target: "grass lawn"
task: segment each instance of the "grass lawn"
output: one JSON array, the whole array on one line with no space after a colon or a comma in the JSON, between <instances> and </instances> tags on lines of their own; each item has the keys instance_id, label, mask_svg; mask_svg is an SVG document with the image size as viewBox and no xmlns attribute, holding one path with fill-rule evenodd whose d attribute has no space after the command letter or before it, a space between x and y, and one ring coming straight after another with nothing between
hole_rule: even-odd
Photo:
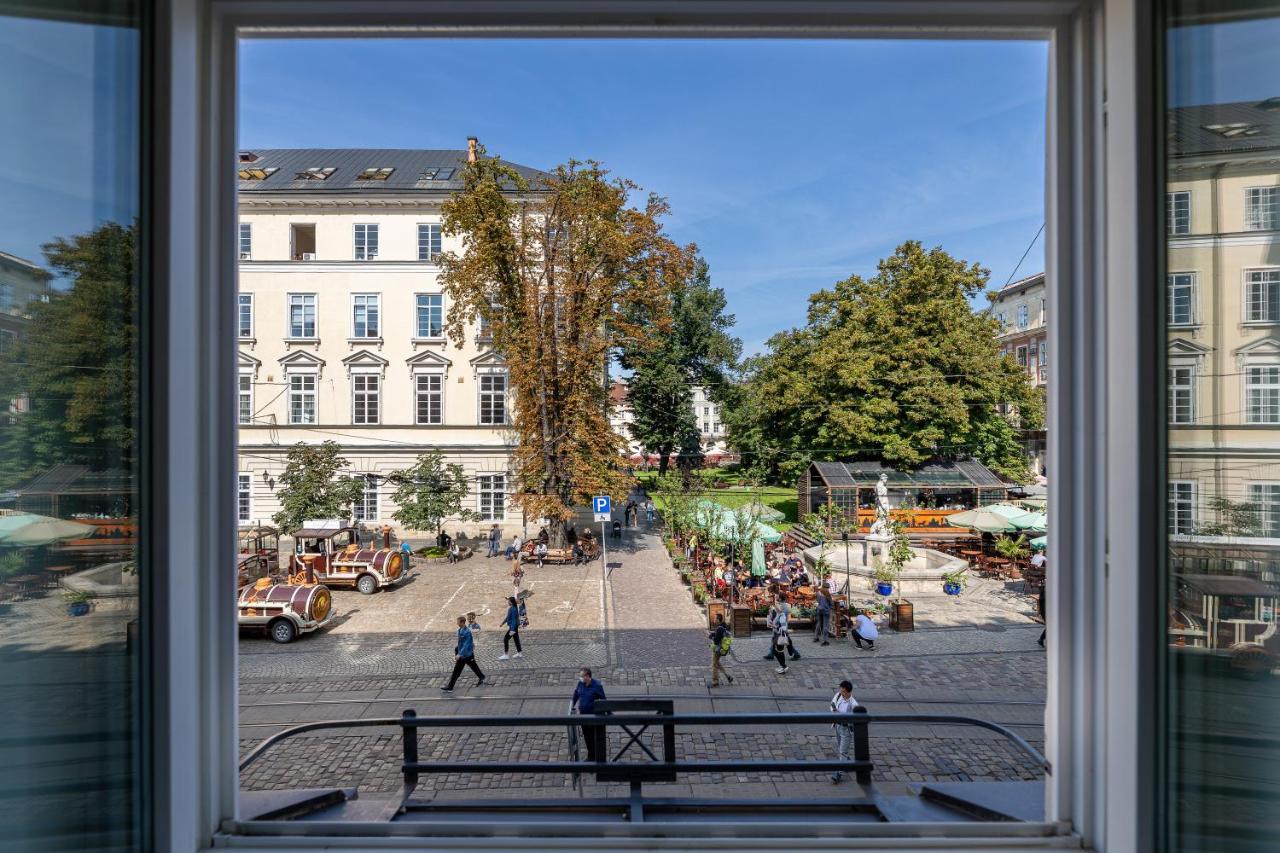
<instances>
[{"instance_id":1,"label":"grass lawn","mask_svg":"<svg viewBox=\"0 0 1280 853\"><path fill-rule=\"evenodd\" d=\"M703 486L697 490L698 495L733 509L740 507L757 499L762 503L783 513L784 520L765 522L785 533L797 520L797 495L795 489L777 486L752 487L736 485L741 479L737 473L703 470L698 472L699 479L703 480ZM656 479L656 472L641 472L636 474L636 478L647 487ZM710 483L716 480L731 483L728 488L713 488ZM664 507L660 496L652 495L655 505L661 511Z\"/></svg>"}]
</instances>

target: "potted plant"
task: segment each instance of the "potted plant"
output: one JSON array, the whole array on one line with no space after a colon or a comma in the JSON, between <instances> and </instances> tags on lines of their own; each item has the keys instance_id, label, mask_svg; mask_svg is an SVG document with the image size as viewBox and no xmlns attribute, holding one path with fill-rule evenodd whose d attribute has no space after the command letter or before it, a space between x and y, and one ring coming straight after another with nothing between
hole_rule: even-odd
<instances>
[{"instance_id":1,"label":"potted plant","mask_svg":"<svg viewBox=\"0 0 1280 853\"><path fill-rule=\"evenodd\" d=\"M891 627L899 631L910 631L914 629L913 608L911 603L901 597L901 590L897 586L897 581L907 563L912 559L913 555L908 537L903 531L905 526L901 521L893 520L890 527L894 537L888 549L887 559L883 562L881 568L887 568L893 577L891 582L897 594L892 603L890 613Z\"/></svg>"},{"instance_id":2,"label":"potted plant","mask_svg":"<svg viewBox=\"0 0 1280 853\"><path fill-rule=\"evenodd\" d=\"M1020 560L1026 558L1031 552L1025 535L1021 534L1015 538L1005 535L998 536L994 544L995 551L1002 557L1012 560Z\"/></svg>"},{"instance_id":3,"label":"potted plant","mask_svg":"<svg viewBox=\"0 0 1280 853\"><path fill-rule=\"evenodd\" d=\"M947 572L942 575L943 585L944 592L948 595L956 596L960 594L967 584L967 569L958 569L951 572Z\"/></svg>"},{"instance_id":4,"label":"potted plant","mask_svg":"<svg viewBox=\"0 0 1280 853\"><path fill-rule=\"evenodd\" d=\"M875 588L876 593L883 596L890 596L893 592L893 586L898 574L888 563L882 563L874 570Z\"/></svg>"},{"instance_id":5,"label":"potted plant","mask_svg":"<svg viewBox=\"0 0 1280 853\"><path fill-rule=\"evenodd\" d=\"M64 599L67 603L67 611L69 616L76 617L85 615L90 611L95 595L91 592L79 590L72 590L64 593Z\"/></svg>"},{"instance_id":6,"label":"potted plant","mask_svg":"<svg viewBox=\"0 0 1280 853\"><path fill-rule=\"evenodd\" d=\"M706 587L700 584L692 586L692 592L694 603L701 605L705 603L707 599L707 594Z\"/></svg>"}]
</instances>

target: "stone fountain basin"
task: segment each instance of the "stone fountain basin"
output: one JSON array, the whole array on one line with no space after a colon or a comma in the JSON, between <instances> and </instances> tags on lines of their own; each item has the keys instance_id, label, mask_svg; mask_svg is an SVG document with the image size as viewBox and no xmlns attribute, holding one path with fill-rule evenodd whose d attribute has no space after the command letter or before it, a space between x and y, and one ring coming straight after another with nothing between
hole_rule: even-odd
<instances>
[{"instance_id":1,"label":"stone fountain basin","mask_svg":"<svg viewBox=\"0 0 1280 853\"><path fill-rule=\"evenodd\" d=\"M840 580L846 568L847 555L851 589L874 589L876 582L874 576L876 566L887 557L888 542L869 542L859 539L848 543L838 542L811 547L801 553L808 567L814 566L822 555L826 556L835 577ZM915 594L936 595L941 592L943 574L968 570L966 560L935 550L912 546L913 557L904 568L897 582L901 595L908 598Z\"/></svg>"}]
</instances>

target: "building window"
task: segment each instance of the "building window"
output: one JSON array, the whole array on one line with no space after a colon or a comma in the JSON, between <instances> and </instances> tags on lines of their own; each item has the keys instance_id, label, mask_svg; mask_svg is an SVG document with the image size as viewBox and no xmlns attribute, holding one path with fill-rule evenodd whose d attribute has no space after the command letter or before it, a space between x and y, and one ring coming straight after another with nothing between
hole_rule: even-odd
<instances>
[{"instance_id":1,"label":"building window","mask_svg":"<svg viewBox=\"0 0 1280 853\"><path fill-rule=\"evenodd\" d=\"M0 282L0 310L10 311L14 306L14 297L15 289L13 284L8 282Z\"/></svg>"},{"instance_id":2,"label":"building window","mask_svg":"<svg viewBox=\"0 0 1280 853\"><path fill-rule=\"evenodd\" d=\"M1029 308L1025 305L1019 305L1017 312L1017 326L1021 329L1026 329L1029 325Z\"/></svg>"},{"instance_id":3,"label":"building window","mask_svg":"<svg viewBox=\"0 0 1280 853\"><path fill-rule=\"evenodd\" d=\"M1250 188L1246 190L1246 230L1273 230L1280 229L1280 186Z\"/></svg>"},{"instance_id":4,"label":"building window","mask_svg":"<svg viewBox=\"0 0 1280 853\"><path fill-rule=\"evenodd\" d=\"M251 223L242 223L239 224L239 257L242 261L251 259L252 253L252 227Z\"/></svg>"},{"instance_id":5,"label":"building window","mask_svg":"<svg viewBox=\"0 0 1280 853\"><path fill-rule=\"evenodd\" d=\"M1171 481L1168 485L1168 525L1170 534L1192 534L1196 527L1196 504L1197 486L1196 482L1180 481Z\"/></svg>"},{"instance_id":6,"label":"building window","mask_svg":"<svg viewBox=\"0 0 1280 853\"><path fill-rule=\"evenodd\" d=\"M479 500L479 513L483 521L502 521L505 516L505 474L482 474L477 477Z\"/></svg>"},{"instance_id":7,"label":"building window","mask_svg":"<svg viewBox=\"0 0 1280 853\"><path fill-rule=\"evenodd\" d=\"M305 339L316 337L317 298L315 294L288 294L289 316L289 337Z\"/></svg>"},{"instance_id":8,"label":"building window","mask_svg":"<svg viewBox=\"0 0 1280 853\"><path fill-rule=\"evenodd\" d=\"M17 333L11 330L0 330L0 352L10 352L16 344L17 340Z\"/></svg>"},{"instance_id":9,"label":"building window","mask_svg":"<svg viewBox=\"0 0 1280 853\"><path fill-rule=\"evenodd\" d=\"M1042 367L1047 364L1047 342L1043 341L1039 343L1039 362Z\"/></svg>"},{"instance_id":10,"label":"building window","mask_svg":"<svg viewBox=\"0 0 1280 853\"><path fill-rule=\"evenodd\" d=\"M1038 323L1042 326L1047 323L1047 300L1042 297L1040 301L1039 318Z\"/></svg>"},{"instance_id":11,"label":"building window","mask_svg":"<svg viewBox=\"0 0 1280 853\"><path fill-rule=\"evenodd\" d=\"M253 420L253 378L250 372L241 372L238 377L238 424L251 424Z\"/></svg>"},{"instance_id":12,"label":"building window","mask_svg":"<svg viewBox=\"0 0 1280 853\"><path fill-rule=\"evenodd\" d=\"M418 224L418 261L434 261L441 253L441 239L442 233L440 224Z\"/></svg>"},{"instance_id":13,"label":"building window","mask_svg":"<svg viewBox=\"0 0 1280 853\"><path fill-rule=\"evenodd\" d=\"M1169 422L1176 424L1189 424L1195 421L1195 372L1193 366L1172 366L1168 368L1169 402Z\"/></svg>"},{"instance_id":14,"label":"building window","mask_svg":"<svg viewBox=\"0 0 1280 853\"><path fill-rule=\"evenodd\" d=\"M240 293L238 297L238 334L240 338L253 338L253 294Z\"/></svg>"},{"instance_id":15,"label":"building window","mask_svg":"<svg viewBox=\"0 0 1280 853\"><path fill-rule=\"evenodd\" d=\"M358 223L354 225L354 255L356 260L373 260L377 258L378 252L378 224Z\"/></svg>"},{"instance_id":16,"label":"building window","mask_svg":"<svg viewBox=\"0 0 1280 853\"><path fill-rule=\"evenodd\" d=\"M364 481L364 490L361 496L353 505L353 520L363 522L372 521L378 519L379 507L378 482L380 478L374 474L356 474L356 478Z\"/></svg>"},{"instance_id":17,"label":"building window","mask_svg":"<svg viewBox=\"0 0 1280 853\"><path fill-rule=\"evenodd\" d=\"M421 425L437 425L443 423L443 374L435 373L422 373L415 376L415 392L416 424Z\"/></svg>"},{"instance_id":18,"label":"building window","mask_svg":"<svg viewBox=\"0 0 1280 853\"><path fill-rule=\"evenodd\" d=\"M1168 234L1173 235L1188 235L1190 231L1190 191L1180 191L1167 193Z\"/></svg>"},{"instance_id":19,"label":"building window","mask_svg":"<svg viewBox=\"0 0 1280 853\"><path fill-rule=\"evenodd\" d=\"M1172 273L1167 276L1168 302L1168 324L1173 325L1191 325L1194 321L1194 307L1195 273Z\"/></svg>"},{"instance_id":20,"label":"building window","mask_svg":"<svg viewBox=\"0 0 1280 853\"><path fill-rule=\"evenodd\" d=\"M1246 367L1246 422L1252 424L1280 424L1280 365L1257 365Z\"/></svg>"},{"instance_id":21,"label":"building window","mask_svg":"<svg viewBox=\"0 0 1280 853\"><path fill-rule=\"evenodd\" d=\"M316 376L312 374L290 374L289 379L289 424L313 424L317 423L316 410Z\"/></svg>"},{"instance_id":22,"label":"building window","mask_svg":"<svg viewBox=\"0 0 1280 853\"><path fill-rule=\"evenodd\" d=\"M378 424L380 411L380 376L375 373L354 373L352 377L353 399L353 424Z\"/></svg>"},{"instance_id":23,"label":"building window","mask_svg":"<svg viewBox=\"0 0 1280 853\"><path fill-rule=\"evenodd\" d=\"M250 488L251 484L251 475L247 473L239 473L237 477L237 519L240 524L245 524L250 522L252 518L252 509Z\"/></svg>"},{"instance_id":24,"label":"building window","mask_svg":"<svg viewBox=\"0 0 1280 853\"><path fill-rule=\"evenodd\" d=\"M1246 321L1251 322L1280 322L1280 269L1267 269L1246 271Z\"/></svg>"},{"instance_id":25,"label":"building window","mask_svg":"<svg viewBox=\"0 0 1280 853\"><path fill-rule=\"evenodd\" d=\"M996 317L997 321L1003 331L1005 325L1005 315L1003 311L997 312Z\"/></svg>"},{"instance_id":26,"label":"building window","mask_svg":"<svg viewBox=\"0 0 1280 853\"><path fill-rule=\"evenodd\" d=\"M506 413L505 409L507 377L505 373L488 373L480 375L479 380L480 395L479 404L479 421L481 425L506 425Z\"/></svg>"},{"instance_id":27,"label":"building window","mask_svg":"<svg viewBox=\"0 0 1280 853\"><path fill-rule=\"evenodd\" d=\"M1280 483L1253 483L1248 485L1248 502L1256 507L1262 536L1275 538L1280 536Z\"/></svg>"},{"instance_id":28,"label":"building window","mask_svg":"<svg viewBox=\"0 0 1280 853\"><path fill-rule=\"evenodd\" d=\"M420 294L416 296L417 318L417 338L443 338L443 296L438 294Z\"/></svg>"},{"instance_id":29,"label":"building window","mask_svg":"<svg viewBox=\"0 0 1280 853\"><path fill-rule=\"evenodd\" d=\"M376 338L380 337L379 294L357 294L353 297L353 338Z\"/></svg>"},{"instance_id":30,"label":"building window","mask_svg":"<svg viewBox=\"0 0 1280 853\"><path fill-rule=\"evenodd\" d=\"M1026 367L1028 364L1028 346L1020 346L1015 349L1016 356L1015 354L1016 361L1019 366Z\"/></svg>"}]
</instances>

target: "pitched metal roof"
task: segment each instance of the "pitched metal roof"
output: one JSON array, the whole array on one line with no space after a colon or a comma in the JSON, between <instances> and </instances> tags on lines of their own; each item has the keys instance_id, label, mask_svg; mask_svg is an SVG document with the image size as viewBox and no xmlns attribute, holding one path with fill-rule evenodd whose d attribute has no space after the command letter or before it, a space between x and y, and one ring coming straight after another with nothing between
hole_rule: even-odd
<instances>
[{"instance_id":1,"label":"pitched metal roof","mask_svg":"<svg viewBox=\"0 0 1280 853\"><path fill-rule=\"evenodd\" d=\"M1178 574L1175 578L1207 595L1225 596L1280 597L1280 593L1255 578L1244 576L1220 574Z\"/></svg>"},{"instance_id":2,"label":"pitched metal roof","mask_svg":"<svg viewBox=\"0 0 1280 853\"><path fill-rule=\"evenodd\" d=\"M461 173L467 162L467 151L461 150L374 149L246 149L241 153L252 155L255 159L238 163L238 170L270 172L263 180L238 180L238 191L246 194L292 192L327 195L368 193L447 194L462 189ZM546 175L544 171L502 160L532 184ZM358 180L357 176L366 169L393 169L386 180ZM323 180L298 178L299 174L314 170L332 168L333 172ZM443 175L444 170L452 170L446 179L423 177L435 171Z\"/></svg>"},{"instance_id":3,"label":"pitched metal roof","mask_svg":"<svg viewBox=\"0 0 1280 853\"><path fill-rule=\"evenodd\" d=\"M85 494L90 495L128 493L134 490L129 472L117 469L93 470L83 464L59 463L38 475L17 490L20 496Z\"/></svg>"},{"instance_id":4,"label":"pitched metal roof","mask_svg":"<svg viewBox=\"0 0 1280 853\"><path fill-rule=\"evenodd\" d=\"M996 293L996 299L1001 299L1016 291L1018 291L1035 286L1043 285L1045 280L1045 272L1039 272L1032 275L1013 281L1002 287Z\"/></svg>"},{"instance_id":5,"label":"pitched metal roof","mask_svg":"<svg viewBox=\"0 0 1280 853\"><path fill-rule=\"evenodd\" d=\"M1191 106L1170 109L1167 118L1168 148L1171 156L1179 157L1209 154L1234 153L1280 149L1280 96L1268 100Z\"/></svg>"},{"instance_id":6,"label":"pitched metal roof","mask_svg":"<svg viewBox=\"0 0 1280 853\"><path fill-rule=\"evenodd\" d=\"M881 473L886 473L889 486L920 488L955 486L965 488L977 487L1008 488L1006 484L984 465L974 459L932 462L910 471L902 471L877 461L827 462L814 462L812 467L829 487L871 486L878 480Z\"/></svg>"}]
</instances>

